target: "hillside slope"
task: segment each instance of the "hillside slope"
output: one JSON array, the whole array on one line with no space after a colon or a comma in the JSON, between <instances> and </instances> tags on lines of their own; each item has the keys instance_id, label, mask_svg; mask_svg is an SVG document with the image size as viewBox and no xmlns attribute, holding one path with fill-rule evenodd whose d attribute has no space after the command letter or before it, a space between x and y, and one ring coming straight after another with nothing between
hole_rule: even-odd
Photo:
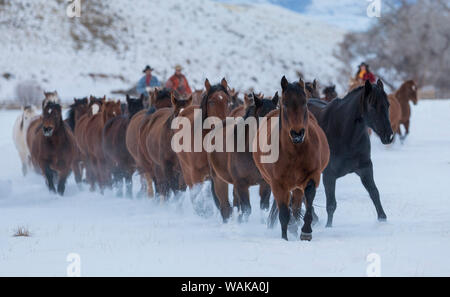
<instances>
[{"instance_id":1,"label":"hillside slope","mask_svg":"<svg viewBox=\"0 0 450 297\"><path fill-rule=\"evenodd\" d=\"M201 88L206 76L215 82L225 75L231 86L245 91L251 87L269 94L278 89L281 76L285 75L296 80L298 70L309 79L317 77L324 83L333 82L339 61L331 55L334 49L343 36L344 32L309 18L274 5L230 5L204 0L183 1L179 0L137 0L132 3L122 0L107 2L82 2L81 19L71 19L66 16L66 2L61 0L2 0L0 4L0 38L2 45L0 52L0 100L14 98L14 88L19 81L34 79L38 81L48 90L57 89L63 99L92 94L109 94L112 90L130 87L139 79L143 65L150 64L156 69L155 73L162 81L170 75L175 64L180 63L185 66L185 72L194 88Z\"/></svg>"}]
</instances>

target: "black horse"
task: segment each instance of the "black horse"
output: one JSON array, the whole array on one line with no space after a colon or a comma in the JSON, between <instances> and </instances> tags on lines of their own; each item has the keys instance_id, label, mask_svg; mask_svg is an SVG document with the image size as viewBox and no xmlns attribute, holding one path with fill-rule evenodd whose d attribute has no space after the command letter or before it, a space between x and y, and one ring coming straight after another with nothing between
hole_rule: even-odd
<instances>
[{"instance_id":1,"label":"black horse","mask_svg":"<svg viewBox=\"0 0 450 297\"><path fill-rule=\"evenodd\" d=\"M387 218L380 201L380 196L373 177L373 168L371 158L371 145L368 133L368 128L373 129L380 137L382 144L391 144L394 137L389 118L389 102L380 79L376 84L372 85L368 82L363 86L352 91L341 100L334 100L328 104L322 100L312 99L308 101L308 108L314 114L327 137L330 148L330 161L323 173L323 179L326 195L326 207L328 215L327 227L332 227L333 215L336 209L335 187L337 179L351 173L356 173L360 178L362 183L368 192L377 212L379 221L385 221Z\"/></svg>"}]
</instances>

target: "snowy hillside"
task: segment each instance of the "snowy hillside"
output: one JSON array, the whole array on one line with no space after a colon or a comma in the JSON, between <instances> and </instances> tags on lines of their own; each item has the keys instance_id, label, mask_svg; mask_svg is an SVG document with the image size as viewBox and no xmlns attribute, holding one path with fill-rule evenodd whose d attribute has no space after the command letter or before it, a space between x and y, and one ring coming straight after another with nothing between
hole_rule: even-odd
<instances>
[{"instance_id":1,"label":"snowy hillside","mask_svg":"<svg viewBox=\"0 0 450 297\"><path fill-rule=\"evenodd\" d=\"M16 84L22 80L36 79L47 90L57 89L63 100L90 94L108 94L113 90L130 88L140 77L143 66L150 63L156 70L155 74L163 80L169 77L175 64L180 63L185 66L185 72L194 87L201 88L206 76L215 82L225 75L232 87L243 90L253 87L266 93L273 93L279 86L280 77L284 74L294 80L299 70L308 79L317 78L324 84L334 82L339 61L331 55L334 49L343 36L344 32L331 26L271 4L263 4L255 6L241 6L219 3L207 0L139 0L131 2L123 0L104 2L82 1L81 19L71 19L66 16L66 2L61 0L8 0L0 2L0 38L2 45L0 52L0 100L13 99Z\"/></svg>"},{"instance_id":2,"label":"snowy hillside","mask_svg":"<svg viewBox=\"0 0 450 297\"><path fill-rule=\"evenodd\" d=\"M435 127L449 127L450 100L422 101L413 108L411 134L404 145L397 142L387 147L382 145L379 139L372 137L372 152L375 177L388 218L386 223L377 223L375 210L358 177L352 174L337 181L337 207L333 228L326 229L325 195L322 184L318 189L315 201L315 208L320 218L311 242L302 242L289 233L289 243L281 239L279 226L269 231L261 221L267 214L260 214L258 188L251 188L252 214L248 223L238 224L235 217L227 224L222 224L220 214L204 219L194 214L188 194L184 198L184 205L178 209L175 205L161 206L148 200L116 198L109 190L103 195L78 190L72 177L68 181L66 196L61 198L49 194L42 177L36 175L22 176L20 162L12 141L11 133L17 111L0 111L0 209L0 276L65 276L68 265L67 258L70 252L80 255L82 276L321 276L365 276L368 267L367 256L373 252L380 256L381 276L450 276L450 258L448 254L450 243L450 195L447 188L450 174L450 130ZM31 232L31 237L12 237L20 225Z\"/></svg>"}]
</instances>

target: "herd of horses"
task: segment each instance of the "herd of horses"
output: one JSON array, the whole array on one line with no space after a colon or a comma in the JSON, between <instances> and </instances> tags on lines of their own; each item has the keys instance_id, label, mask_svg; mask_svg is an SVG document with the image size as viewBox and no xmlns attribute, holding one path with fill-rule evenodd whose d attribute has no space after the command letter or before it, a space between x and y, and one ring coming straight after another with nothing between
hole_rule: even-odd
<instances>
[{"instance_id":1,"label":"herd of horses","mask_svg":"<svg viewBox=\"0 0 450 297\"><path fill-rule=\"evenodd\" d=\"M126 102L94 97L74 99L65 120L57 92L46 93L42 105L42 114L37 114L35 107L25 107L14 127L14 140L20 156L24 176L30 168L43 175L50 191L63 195L67 178L73 172L77 185L88 184L91 191L99 190L102 194L106 188L114 188L118 195L132 197L132 177L137 171L141 178L140 196L159 197L161 203L172 198L177 201L188 188L194 210L201 215L204 210L202 204L196 201L204 194L200 190L203 183L210 180L211 197L225 222L229 220L235 207L238 211L240 221L246 221L251 213L249 186L259 185L260 209L270 210L268 225L273 226L278 216L281 226L282 238L287 240L287 232L296 233L303 217L300 240L312 240L312 225L317 221L313 203L322 176L326 194L327 226L331 228L336 207L335 188L337 179L350 173L359 175L373 202L380 221L387 220L374 179L370 150L369 129L376 133L384 145L392 143L396 133L403 140L409 132L410 110L409 101L417 104L417 89L414 81L407 81L394 93L387 95L380 79L376 84L367 83L353 87L344 98L338 98L334 85L324 89L324 97L320 98L317 81L304 83L303 79L290 83L284 76L281 81L281 96L266 97L261 94L245 94L243 100L239 99L239 93L229 87L225 79L213 86L206 78L204 90L195 92L187 98L182 98L175 92L166 89L150 91L149 97L132 98L126 95ZM252 117L256 119L257 127L245 126L245 149L224 152L200 150L191 142L191 150L174 151L170 142L179 129L172 129L172 122L181 116L191 123L191 136L204 138L213 130L223 137L224 144L230 141L236 146L235 135L220 132L237 130L236 123L227 122L225 117L239 117L241 121ZM263 134L270 141L279 141L279 158L273 163L261 163L261 157L266 154L255 142ZM209 117L216 117L223 121L223 125L203 130L196 136L194 120L204 122ZM228 185L233 185L232 205L228 196ZM270 208L270 194L274 195L274 202ZM405 125L405 134L401 133L400 124ZM307 208L302 216L302 204ZM272 122L278 130L270 129ZM261 121L264 116L268 121Z\"/></svg>"}]
</instances>

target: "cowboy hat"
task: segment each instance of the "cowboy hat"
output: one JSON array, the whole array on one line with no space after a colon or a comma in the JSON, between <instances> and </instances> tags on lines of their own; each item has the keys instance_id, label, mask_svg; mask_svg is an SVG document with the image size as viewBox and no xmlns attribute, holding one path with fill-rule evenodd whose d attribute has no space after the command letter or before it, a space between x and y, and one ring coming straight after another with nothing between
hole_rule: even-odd
<instances>
[{"instance_id":1,"label":"cowboy hat","mask_svg":"<svg viewBox=\"0 0 450 297\"><path fill-rule=\"evenodd\" d=\"M147 70L152 70L150 71L154 70L151 66L147 65L146 65L145 69L143 70L144 74Z\"/></svg>"}]
</instances>

